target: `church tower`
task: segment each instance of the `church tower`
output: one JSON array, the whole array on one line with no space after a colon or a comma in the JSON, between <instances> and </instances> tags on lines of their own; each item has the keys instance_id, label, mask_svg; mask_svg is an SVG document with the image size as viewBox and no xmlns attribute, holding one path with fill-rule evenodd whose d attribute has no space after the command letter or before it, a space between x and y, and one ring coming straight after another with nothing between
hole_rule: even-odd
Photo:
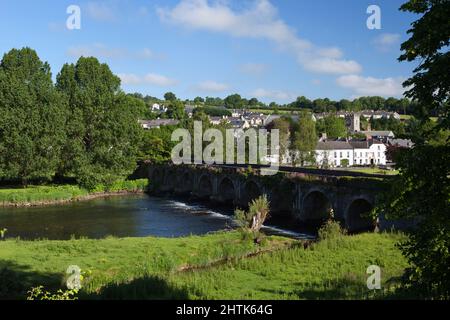
<instances>
[{"instance_id":1,"label":"church tower","mask_svg":"<svg viewBox=\"0 0 450 320\"><path fill-rule=\"evenodd\" d=\"M351 113L351 114L347 116L347 124L349 128L350 132L359 132L361 131L360 122L360 116L362 116L358 113Z\"/></svg>"}]
</instances>

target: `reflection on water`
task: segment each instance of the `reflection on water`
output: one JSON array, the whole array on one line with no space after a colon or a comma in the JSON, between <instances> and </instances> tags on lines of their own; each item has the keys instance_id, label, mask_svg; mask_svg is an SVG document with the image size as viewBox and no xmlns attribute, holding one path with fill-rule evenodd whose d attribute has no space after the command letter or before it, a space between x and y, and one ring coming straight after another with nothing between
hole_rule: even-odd
<instances>
[{"instance_id":1,"label":"reflection on water","mask_svg":"<svg viewBox=\"0 0 450 320\"><path fill-rule=\"evenodd\" d=\"M200 203L192 203L178 200L154 197L146 195L128 195L130 196L104 198L61 205L38 207L16 208L0 208L0 228L8 228L7 237L20 237L24 239L36 239L40 238L53 239L68 239L72 236L78 237L101 238L110 235L118 237L140 237L144 236L177 237L193 234L197 235L236 227L231 217L233 209L216 209L212 210ZM293 231L289 231L272 226L264 227L264 232L272 234L279 234L301 238L309 236Z\"/></svg>"}]
</instances>

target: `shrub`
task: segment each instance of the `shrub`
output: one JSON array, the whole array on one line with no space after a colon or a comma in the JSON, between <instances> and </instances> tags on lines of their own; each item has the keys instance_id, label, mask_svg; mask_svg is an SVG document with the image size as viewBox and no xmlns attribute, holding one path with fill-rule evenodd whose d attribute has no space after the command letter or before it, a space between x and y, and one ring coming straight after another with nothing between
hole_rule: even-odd
<instances>
[{"instance_id":1,"label":"shrub","mask_svg":"<svg viewBox=\"0 0 450 320\"><path fill-rule=\"evenodd\" d=\"M43 286L33 287L29 292L28 290L28 295L27 300L76 300L78 299L77 294L78 294L78 290L66 290L64 291L60 289L56 293L52 293L47 291L45 291Z\"/></svg>"},{"instance_id":2,"label":"shrub","mask_svg":"<svg viewBox=\"0 0 450 320\"><path fill-rule=\"evenodd\" d=\"M349 160L347 159L342 159L341 161L341 165L344 167L348 167L349 165Z\"/></svg>"},{"instance_id":3,"label":"shrub","mask_svg":"<svg viewBox=\"0 0 450 320\"><path fill-rule=\"evenodd\" d=\"M324 223L324 225L319 229L318 233L318 237L320 241L325 240L330 240L339 238L345 234L345 230L343 229L338 221L332 220L331 219Z\"/></svg>"},{"instance_id":4,"label":"shrub","mask_svg":"<svg viewBox=\"0 0 450 320\"><path fill-rule=\"evenodd\" d=\"M234 217L238 224L243 230L244 233L253 234L256 242L259 237L259 232L265 221L269 216L269 202L265 194L249 203L249 209L247 212L236 208Z\"/></svg>"}]
</instances>

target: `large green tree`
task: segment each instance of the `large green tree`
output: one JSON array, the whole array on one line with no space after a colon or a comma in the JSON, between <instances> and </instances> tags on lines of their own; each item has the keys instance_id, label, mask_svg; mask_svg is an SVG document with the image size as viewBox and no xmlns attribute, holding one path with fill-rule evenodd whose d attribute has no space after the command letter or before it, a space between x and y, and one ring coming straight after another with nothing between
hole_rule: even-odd
<instances>
[{"instance_id":1,"label":"large green tree","mask_svg":"<svg viewBox=\"0 0 450 320\"><path fill-rule=\"evenodd\" d=\"M167 101L173 101L177 100L177 98L175 94L171 92L168 92L164 94L164 99Z\"/></svg>"},{"instance_id":2,"label":"large green tree","mask_svg":"<svg viewBox=\"0 0 450 320\"><path fill-rule=\"evenodd\" d=\"M138 116L135 110L135 98L126 95L120 91L120 79L112 73L107 65L99 63L97 59L92 57L86 58L82 57L74 64L65 64L57 77L57 88L64 95L68 102L70 113L67 123L67 133L68 137L61 165L61 175L74 175L80 183L88 187L93 187L98 183L109 183L118 178L126 176L135 168L139 142L142 131L138 123Z\"/></svg>"},{"instance_id":3,"label":"large green tree","mask_svg":"<svg viewBox=\"0 0 450 320\"><path fill-rule=\"evenodd\" d=\"M315 123L310 112L302 112L299 117L299 120L298 124L295 128L292 146L295 152L294 153L295 155L294 162L303 166L307 163L313 163L315 160L315 150L317 143L317 139Z\"/></svg>"},{"instance_id":4,"label":"large green tree","mask_svg":"<svg viewBox=\"0 0 450 320\"><path fill-rule=\"evenodd\" d=\"M245 107L245 104L242 98L239 94L228 95L224 100L224 104L226 108L233 109L239 109Z\"/></svg>"},{"instance_id":5,"label":"large green tree","mask_svg":"<svg viewBox=\"0 0 450 320\"><path fill-rule=\"evenodd\" d=\"M436 133L449 128L449 116L450 74L448 69L450 64L449 42L450 38L450 6L447 0L412 0L402 5L401 10L420 14L419 18L408 32L412 36L401 46L403 53L399 60L420 60L419 65L414 71L414 75L403 84L411 88L405 94L416 101L415 115L424 126L416 123L416 130L421 136L414 136L416 146L411 150L399 153L397 161L401 173L392 184L393 187L383 208L388 217L399 218L408 218L417 221L416 227L410 230L408 239L401 244L401 248L410 265L405 274L404 283L408 289L413 289L417 297L449 299L450 294L450 147L448 136L445 140L435 139ZM430 126L429 116L434 113L440 115L437 124Z\"/></svg>"},{"instance_id":6,"label":"large green tree","mask_svg":"<svg viewBox=\"0 0 450 320\"><path fill-rule=\"evenodd\" d=\"M348 133L347 130L344 119L336 116L331 115L320 119L316 122L316 129L319 134L326 133L328 138L341 138L346 137Z\"/></svg>"},{"instance_id":7,"label":"large green tree","mask_svg":"<svg viewBox=\"0 0 450 320\"><path fill-rule=\"evenodd\" d=\"M32 179L51 179L55 174L58 164L62 145L65 139L64 125L66 116L64 103L54 87L51 77L50 66L40 60L36 52L28 47L19 50L13 49L4 55L0 64L0 172L6 179L20 179L25 186Z\"/></svg>"},{"instance_id":8,"label":"large green tree","mask_svg":"<svg viewBox=\"0 0 450 320\"><path fill-rule=\"evenodd\" d=\"M269 130L276 129L280 131L278 131L279 135L279 151L278 149L279 155L280 163L283 163L284 160L286 160L288 151L289 151L290 145L291 127L291 123L287 118L281 117L274 120L273 121L268 128Z\"/></svg>"},{"instance_id":9,"label":"large green tree","mask_svg":"<svg viewBox=\"0 0 450 320\"><path fill-rule=\"evenodd\" d=\"M186 118L186 114L184 104L179 100L175 100L170 102L167 106L167 110L166 115L167 117L173 119L182 120Z\"/></svg>"}]
</instances>

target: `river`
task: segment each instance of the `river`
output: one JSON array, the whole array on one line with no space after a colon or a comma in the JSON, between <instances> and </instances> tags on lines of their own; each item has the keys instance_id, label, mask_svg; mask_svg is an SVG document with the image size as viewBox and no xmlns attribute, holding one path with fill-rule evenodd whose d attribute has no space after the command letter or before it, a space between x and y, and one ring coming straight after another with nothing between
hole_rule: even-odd
<instances>
[{"instance_id":1,"label":"river","mask_svg":"<svg viewBox=\"0 0 450 320\"><path fill-rule=\"evenodd\" d=\"M212 208L203 203L192 202L180 199L155 197L142 194L110 197L59 205L37 207L5 208L0 208L0 229L7 228L6 238L19 238L28 240L39 239L63 240L83 237L97 239L109 236L122 237L143 237L147 236L170 237L178 237L190 235L199 235L215 231L237 227L232 218L233 208ZM287 221L270 222L263 228L263 232L297 238L312 238L311 234L295 228L293 224Z\"/></svg>"}]
</instances>

